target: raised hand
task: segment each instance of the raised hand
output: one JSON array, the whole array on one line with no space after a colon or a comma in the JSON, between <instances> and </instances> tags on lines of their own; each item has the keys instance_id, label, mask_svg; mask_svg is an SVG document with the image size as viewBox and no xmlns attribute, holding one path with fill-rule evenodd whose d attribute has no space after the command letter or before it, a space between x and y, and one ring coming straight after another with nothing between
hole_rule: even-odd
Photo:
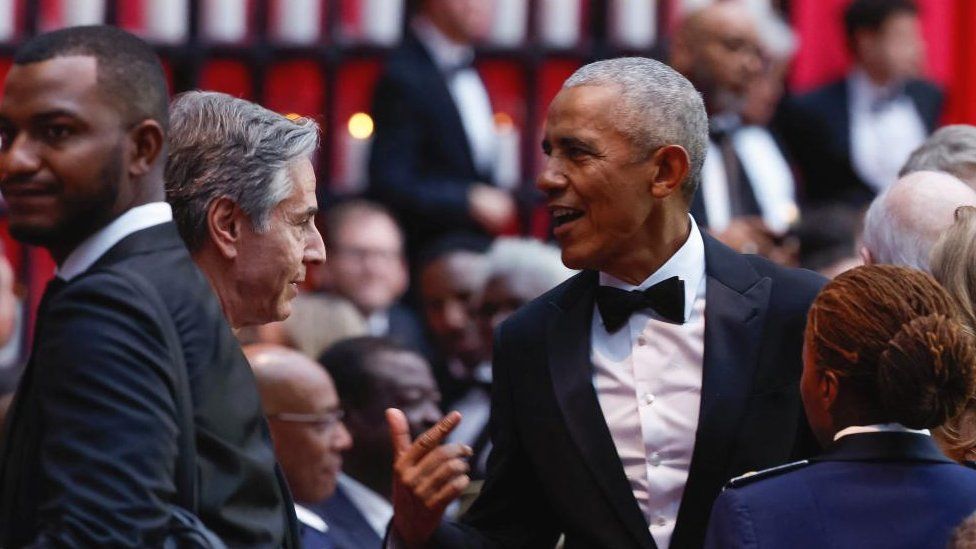
<instances>
[{"instance_id":1,"label":"raised hand","mask_svg":"<svg viewBox=\"0 0 976 549\"><path fill-rule=\"evenodd\" d=\"M393 527L398 540L409 548L420 547L427 543L440 523L447 506L463 492L470 482L468 475L469 467L466 459L472 455L472 449L465 444L442 444L443 439L461 422L461 414L455 411L448 414L434 426L412 441L407 420L402 411L392 408L385 411L394 450L393 477L393 504L394 508Z\"/></svg>"}]
</instances>

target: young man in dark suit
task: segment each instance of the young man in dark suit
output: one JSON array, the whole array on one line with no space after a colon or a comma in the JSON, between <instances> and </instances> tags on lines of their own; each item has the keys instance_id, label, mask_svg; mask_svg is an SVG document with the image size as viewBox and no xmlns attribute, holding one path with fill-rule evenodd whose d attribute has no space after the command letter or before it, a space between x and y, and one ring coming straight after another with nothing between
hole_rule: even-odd
<instances>
[{"instance_id":1,"label":"young man in dark suit","mask_svg":"<svg viewBox=\"0 0 976 549\"><path fill-rule=\"evenodd\" d=\"M874 196L896 180L900 169L911 153L935 129L942 111L943 94L935 85L920 78L923 60L923 46L916 3L912 0L856 0L847 7L844 20L847 41L855 63L847 77L800 96L788 103L782 117L783 135L803 177L806 201L815 203L840 202L859 207L867 205Z\"/></svg>"},{"instance_id":2,"label":"young man in dark suit","mask_svg":"<svg viewBox=\"0 0 976 549\"><path fill-rule=\"evenodd\" d=\"M797 388L805 312L823 281L813 273L782 268L755 256L741 256L703 233L688 213L707 147L708 123L701 97L686 79L660 62L638 57L590 63L575 73L550 105L542 144L548 160L536 183L547 195L565 265L584 271L513 314L496 332L490 430L494 446L481 496L459 524L441 523L443 508L466 487L468 446L438 443L462 419L455 411L412 443L402 413L390 409L388 419L395 445L393 543L411 547L548 547L563 533L568 547L700 547L710 508L722 485L734 475L812 452L815 446L804 420Z\"/></svg>"},{"instance_id":3,"label":"young man in dark suit","mask_svg":"<svg viewBox=\"0 0 976 549\"><path fill-rule=\"evenodd\" d=\"M35 38L20 48L6 79L0 110L0 186L8 207L11 233L20 241L49 249L59 268L44 294L31 355L8 420L0 458L0 545L93 547L204 546L298 547L297 526L288 490L278 472L253 376L208 281L194 265L175 226L163 190L168 99L163 69L149 45L113 26L69 28Z\"/></svg>"},{"instance_id":4,"label":"young man in dark suit","mask_svg":"<svg viewBox=\"0 0 976 549\"><path fill-rule=\"evenodd\" d=\"M457 231L474 231L496 235L515 223L516 206L511 194L493 185L493 170L496 149L492 107L483 83L473 65L474 55L472 44L486 33L491 17L483 0L418 0L402 45L392 53L374 92L373 109L376 131L369 161L371 195L389 207L403 224L407 239L408 256L413 257L428 244L439 237Z\"/></svg>"}]
</instances>

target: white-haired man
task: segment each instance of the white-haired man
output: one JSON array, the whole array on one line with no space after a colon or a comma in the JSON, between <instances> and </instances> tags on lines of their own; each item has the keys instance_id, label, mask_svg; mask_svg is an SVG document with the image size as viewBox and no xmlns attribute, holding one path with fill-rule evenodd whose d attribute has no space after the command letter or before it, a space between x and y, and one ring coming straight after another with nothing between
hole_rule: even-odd
<instances>
[{"instance_id":1,"label":"white-haired man","mask_svg":"<svg viewBox=\"0 0 976 549\"><path fill-rule=\"evenodd\" d=\"M462 419L455 411L413 442L403 415L394 409L387 412L395 447L393 536L406 547L552 547L563 532L567 547L693 547L701 545L712 502L728 478L813 452L797 389L806 310L824 281L813 273L782 268L756 256L741 256L700 231L688 213L707 149L708 123L700 95L684 77L660 62L642 58L621 58L586 65L569 78L548 109L543 142L546 162L536 184L547 196L564 265L584 271L517 311L496 331L490 430L493 446L483 491L459 524L440 522L444 508L470 483L464 458L472 453L469 446L439 443Z\"/></svg>"},{"instance_id":2,"label":"white-haired man","mask_svg":"<svg viewBox=\"0 0 976 549\"><path fill-rule=\"evenodd\" d=\"M317 211L315 174L310 159L318 144L318 127L308 119L292 120L250 102L215 92L188 92L175 99L170 109L169 161L165 173L166 192L179 232L195 260L214 288L226 316L234 329L287 319L308 265L325 261L325 248L314 222Z\"/></svg>"},{"instance_id":3,"label":"white-haired man","mask_svg":"<svg viewBox=\"0 0 976 549\"><path fill-rule=\"evenodd\" d=\"M929 272L929 254L939 236L953 224L955 209L965 205L976 205L976 192L956 177L943 172L927 171L917 171L904 176L875 199L871 204L865 218L861 256L865 263L897 264Z\"/></svg>"}]
</instances>

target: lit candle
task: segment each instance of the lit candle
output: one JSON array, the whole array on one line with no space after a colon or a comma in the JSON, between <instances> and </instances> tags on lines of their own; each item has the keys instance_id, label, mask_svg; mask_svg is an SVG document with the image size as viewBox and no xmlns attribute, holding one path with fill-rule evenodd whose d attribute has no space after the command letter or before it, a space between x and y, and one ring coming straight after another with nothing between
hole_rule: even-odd
<instances>
[{"instance_id":1,"label":"lit candle","mask_svg":"<svg viewBox=\"0 0 976 549\"><path fill-rule=\"evenodd\" d=\"M82 25L87 25L100 24L104 22L105 5L104 0L61 0L60 5L62 18L61 19L61 26L66 27Z\"/></svg>"},{"instance_id":2,"label":"lit candle","mask_svg":"<svg viewBox=\"0 0 976 549\"><path fill-rule=\"evenodd\" d=\"M310 44L318 42L320 37L321 7L321 0L278 0L276 4L277 8L277 15L272 35L279 42L294 44Z\"/></svg>"},{"instance_id":3,"label":"lit candle","mask_svg":"<svg viewBox=\"0 0 976 549\"><path fill-rule=\"evenodd\" d=\"M145 0L144 9L145 16L144 20L146 37L153 41L165 43L178 43L186 40L188 29L188 0Z\"/></svg>"},{"instance_id":4,"label":"lit candle","mask_svg":"<svg viewBox=\"0 0 976 549\"><path fill-rule=\"evenodd\" d=\"M543 45L553 48L570 48L577 45L580 37L581 17L581 9L580 0L541 0L539 21L541 26L540 33Z\"/></svg>"},{"instance_id":5,"label":"lit candle","mask_svg":"<svg viewBox=\"0 0 976 549\"><path fill-rule=\"evenodd\" d=\"M366 175L369 150L371 146L374 124L372 119L368 114L360 112L352 115L347 123L347 131L342 132L340 158L341 156L340 173L337 179L338 190L344 193L357 193L365 190L367 179Z\"/></svg>"},{"instance_id":6,"label":"lit candle","mask_svg":"<svg viewBox=\"0 0 976 549\"><path fill-rule=\"evenodd\" d=\"M521 182L520 134L511 117L505 113L496 113L495 118L495 123L497 154L495 173L495 182L499 188L510 190L518 188Z\"/></svg>"},{"instance_id":7,"label":"lit candle","mask_svg":"<svg viewBox=\"0 0 976 549\"><path fill-rule=\"evenodd\" d=\"M12 41L15 37L16 33L15 8L14 4L16 0L0 0L0 42Z\"/></svg>"},{"instance_id":8,"label":"lit candle","mask_svg":"<svg viewBox=\"0 0 976 549\"><path fill-rule=\"evenodd\" d=\"M235 43L243 41L247 33L247 0L203 0L202 28L204 38L211 42Z\"/></svg>"},{"instance_id":9,"label":"lit candle","mask_svg":"<svg viewBox=\"0 0 976 549\"><path fill-rule=\"evenodd\" d=\"M526 31L528 5L527 0L495 0L490 37L490 42L495 45L505 47L517 47L524 42Z\"/></svg>"},{"instance_id":10,"label":"lit candle","mask_svg":"<svg viewBox=\"0 0 976 549\"><path fill-rule=\"evenodd\" d=\"M642 49L652 47L656 38L656 0L615 0L611 7L613 27L612 35L619 46L634 49Z\"/></svg>"},{"instance_id":11,"label":"lit candle","mask_svg":"<svg viewBox=\"0 0 976 549\"><path fill-rule=\"evenodd\" d=\"M404 4L403 0L365 0L365 9L361 20L363 40L380 45L395 45L400 39L401 30L403 20Z\"/></svg>"}]
</instances>

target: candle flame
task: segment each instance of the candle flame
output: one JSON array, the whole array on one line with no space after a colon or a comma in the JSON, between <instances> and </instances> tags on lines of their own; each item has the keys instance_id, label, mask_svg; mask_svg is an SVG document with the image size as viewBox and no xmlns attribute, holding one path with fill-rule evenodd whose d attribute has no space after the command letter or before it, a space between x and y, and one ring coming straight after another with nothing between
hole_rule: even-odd
<instances>
[{"instance_id":1,"label":"candle flame","mask_svg":"<svg viewBox=\"0 0 976 549\"><path fill-rule=\"evenodd\" d=\"M374 128L374 122L370 115L362 112L357 112L351 116L348 122L348 131L353 138L363 140L367 139L373 134Z\"/></svg>"},{"instance_id":2,"label":"candle flame","mask_svg":"<svg viewBox=\"0 0 976 549\"><path fill-rule=\"evenodd\" d=\"M506 129L510 128L514 126L514 121L512 117L508 114L504 112L498 112L494 114L494 121L496 128L501 129Z\"/></svg>"}]
</instances>

